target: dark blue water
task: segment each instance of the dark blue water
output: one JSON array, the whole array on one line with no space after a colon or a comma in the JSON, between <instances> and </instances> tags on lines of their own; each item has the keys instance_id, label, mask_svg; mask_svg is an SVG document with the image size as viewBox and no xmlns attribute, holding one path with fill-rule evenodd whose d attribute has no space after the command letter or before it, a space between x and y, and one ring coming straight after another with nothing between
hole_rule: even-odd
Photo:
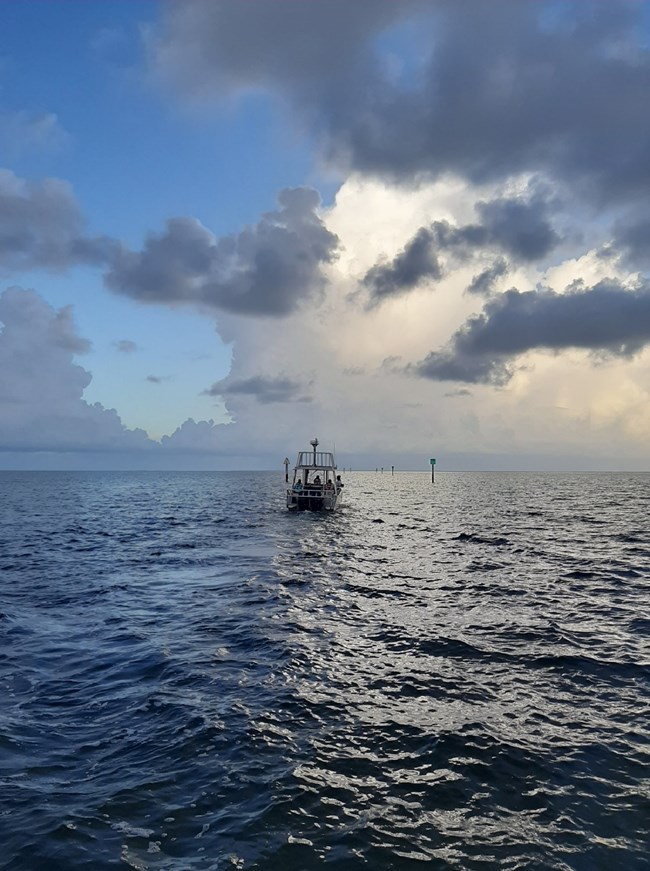
<instances>
[{"instance_id":1,"label":"dark blue water","mask_svg":"<svg viewBox=\"0 0 650 871\"><path fill-rule=\"evenodd\" d=\"M0 480L0 866L4 869L311 869L650 869L650 475L438 474L434 487L426 474L347 474L346 506L336 515L290 514L283 508L283 475L262 473L168 474L1 473Z\"/></svg>"}]
</instances>

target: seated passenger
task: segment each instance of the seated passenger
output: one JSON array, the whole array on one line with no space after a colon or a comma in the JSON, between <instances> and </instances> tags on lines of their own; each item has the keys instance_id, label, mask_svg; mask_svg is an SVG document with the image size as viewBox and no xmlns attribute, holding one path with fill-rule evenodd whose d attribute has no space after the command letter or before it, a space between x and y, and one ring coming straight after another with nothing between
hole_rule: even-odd
<instances>
[{"instance_id":1,"label":"seated passenger","mask_svg":"<svg viewBox=\"0 0 650 871\"><path fill-rule=\"evenodd\" d=\"M333 482L329 479L326 481L325 488L327 490L332 490L333 486Z\"/></svg>"},{"instance_id":2,"label":"seated passenger","mask_svg":"<svg viewBox=\"0 0 650 871\"><path fill-rule=\"evenodd\" d=\"M316 475L316 476L313 483L314 483L315 486L321 486L321 479L319 475Z\"/></svg>"},{"instance_id":3,"label":"seated passenger","mask_svg":"<svg viewBox=\"0 0 650 871\"><path fill-rule=\"evenodd\" d=\"M294 482L293 487L293 491L296 492L301 492L303 488L303 487L302 483L300 479L298 479Z\"/></svg>"}]
</instances>

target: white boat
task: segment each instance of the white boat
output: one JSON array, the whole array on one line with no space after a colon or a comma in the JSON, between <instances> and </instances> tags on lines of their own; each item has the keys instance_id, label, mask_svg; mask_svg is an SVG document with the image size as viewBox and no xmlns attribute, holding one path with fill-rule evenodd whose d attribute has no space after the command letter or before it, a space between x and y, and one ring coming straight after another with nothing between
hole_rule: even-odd
<instances>
[{"instance_id":1,"label":"white boat","mask_svg":"<svg viewBox=\"0 0 650 871\"><path fill-rule=\"evenodd\" d=\"M311 440L312 451L299 451L293 473L293 479L289 483L288 466L287 462L287 508L292 510L332 511L341 505L343 485L337 471L334 453L317 451L318 438Z\"/></svg>"}]
</instances>

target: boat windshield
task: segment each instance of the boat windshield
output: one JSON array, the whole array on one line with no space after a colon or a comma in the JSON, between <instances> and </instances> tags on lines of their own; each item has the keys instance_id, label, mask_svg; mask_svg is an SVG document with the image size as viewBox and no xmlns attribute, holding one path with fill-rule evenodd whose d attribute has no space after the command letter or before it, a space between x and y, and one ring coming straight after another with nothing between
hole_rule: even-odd
<instances>
[{"instance_id":1,"label":"boat windshield","mask_svg":"<svg viewBox=\"0 0 650 871\"><path fill-rule=\"evenodd\" d=\"M308 451L301 451L298 455L296 467L318 468L322 469L326 468L335 469L334 454L327 452L318 452Z\"/></svg>"}]
</instances>

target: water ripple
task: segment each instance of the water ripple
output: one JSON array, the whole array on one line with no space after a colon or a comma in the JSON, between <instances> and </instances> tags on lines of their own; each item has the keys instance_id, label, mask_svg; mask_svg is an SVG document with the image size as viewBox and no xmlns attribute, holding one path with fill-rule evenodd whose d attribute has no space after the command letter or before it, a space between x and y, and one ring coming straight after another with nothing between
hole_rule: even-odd
<instances>
[{"instance_id":1,"label":"water ripple","mask_svg":"<svg viewBox=\"0 0 650 871\"><path fill-rule=\"evenodd\" d=\"M395 868L486 869L642 869L650 867L650 624L647 607L650 574L649 479L648 475L439 475L433 487L426 474L349 474L345 509L332 516L290 515L282 508L280 476L268 474L139 474L5 473L0 476L0 693L0 867L8 869L222 869ZM241 505L242 491L260 496Z\"/></svg>"}]
</instances>

